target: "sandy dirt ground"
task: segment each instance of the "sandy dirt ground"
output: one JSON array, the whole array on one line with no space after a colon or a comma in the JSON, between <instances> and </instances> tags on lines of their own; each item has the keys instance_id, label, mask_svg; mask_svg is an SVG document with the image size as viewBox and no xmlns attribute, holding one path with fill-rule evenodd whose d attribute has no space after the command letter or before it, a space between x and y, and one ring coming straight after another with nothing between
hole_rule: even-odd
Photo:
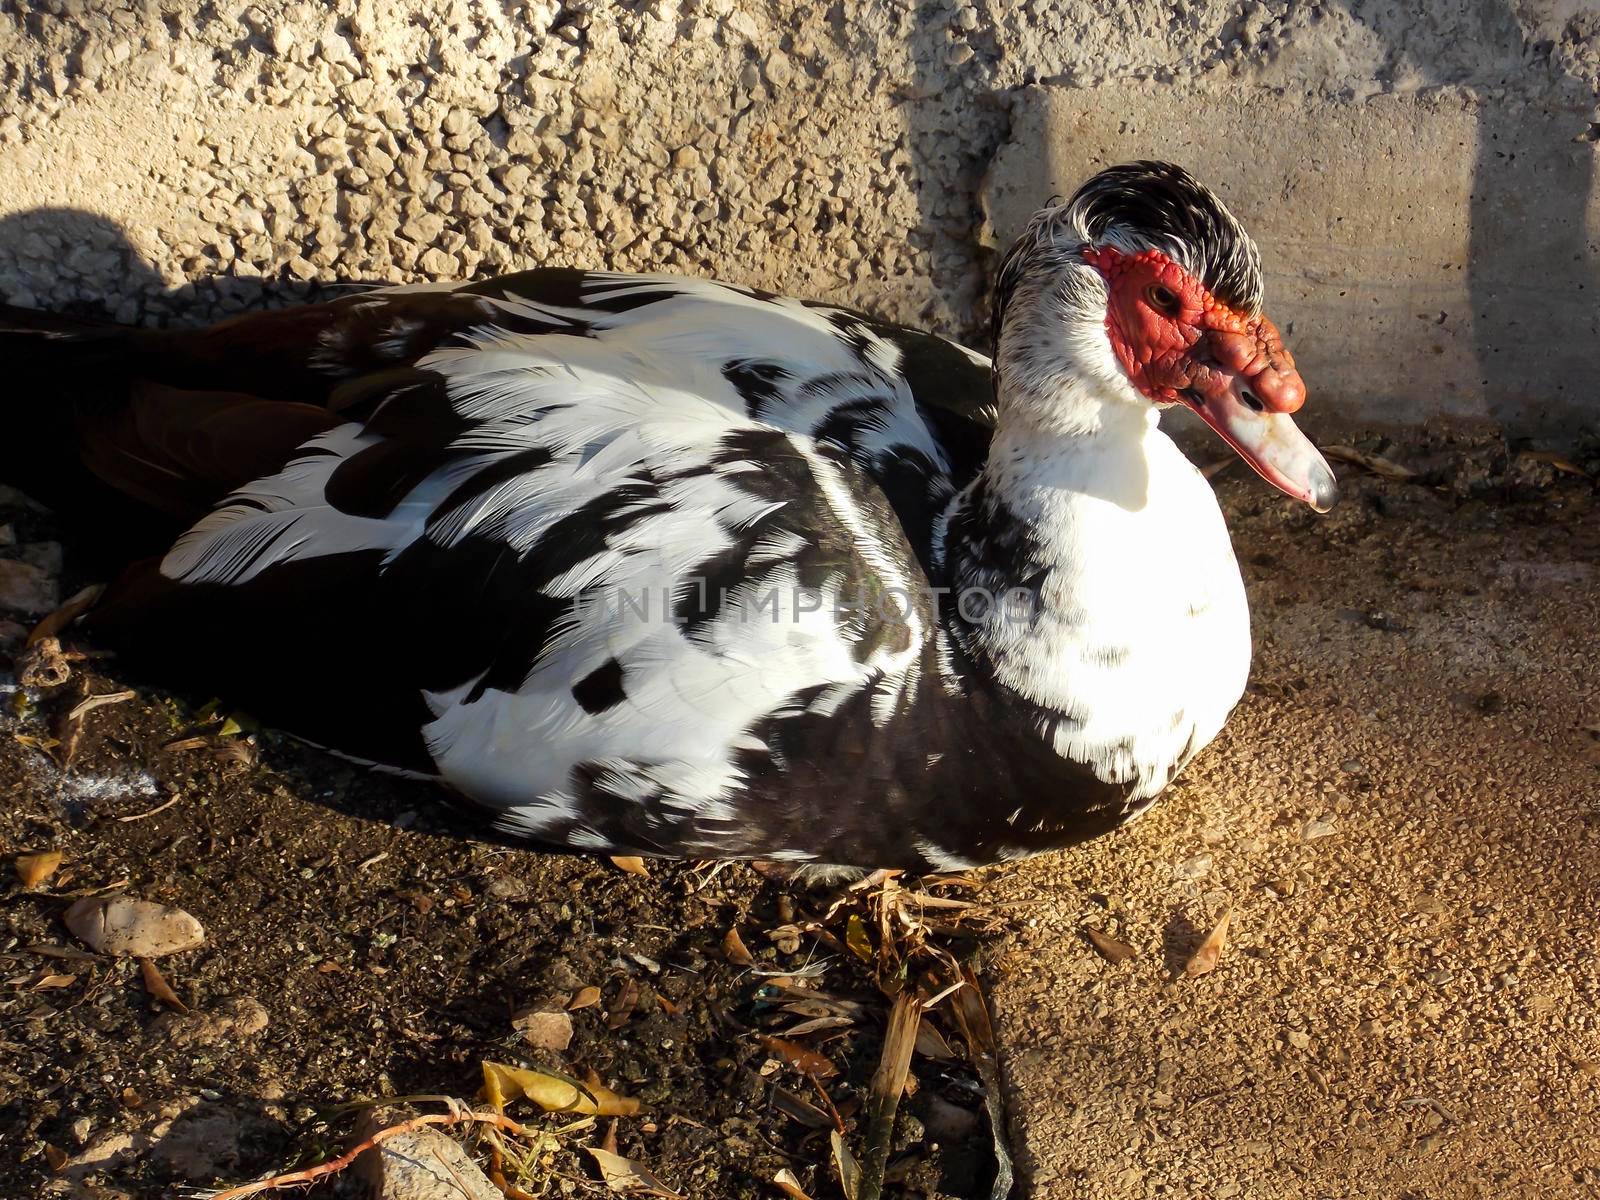
<instances>
[{"instance_id":1,"label":"sandy dirt ground","mask_svg":"<svg viewBox=\"0 0 1600 1200\"><path fill-rule=\"evenodd\" d=\"M1287 509L1248 479L1224 486L1258 631L1252 687L1222 736L1143 822L1074 853L1030 861L998 886L1008 899L1035 903L1000 955L998 1000L1017 1133L1037 1197L1578 1197L1600 1190L1600 702L1600 514L1588 489L1561 483L1531 499L1487 492L1475 498L1357 475L1345 503L1323 520ZM1197 940L1231 908L1229 948L1215 973L1196 979L1174 977ZM1138 955L1116 966L1100 959L1084 939L1091 927L1124 940Z\"/></svg>"},{"instance_id":2,"label":"sandy dirt ground","mask_svg":"<svg viewBox=\"0 0 1600 1200\"><path fill-rule=\"evenodd\" d=\"M1594 629L1600 620L1600 509L1591 482L1488 442L1376 448L1426 473L1402 482L1347 468L1347 501L1325 519L1295 509L1237 471L1219 480L1256 614L1258 653L1252 688L1223 736L1139 825L1075 851L980 874L977 893L994 932L972 941L996 1014L1010 1139L1025 1197L1571 1197L1600 1188L1600 966L1600 714ZM34 893L6 876L0 937L0 1141L0 1193L110 1199L246 1179L345 1143L354 1121L333 1106L366 1096L473 1092L483 1058L592 1071L651 1110L619 1128L619 1147L693 1200L776 1196L774 1176L789 1168L815 1200L837 1197L819 1096L761 1038L805 1015L780 1012L774 977L864 1006L855 1025L805 1036L840 1072L825 1085L856 1140L884 1005L863 965L840 953L847 915L824 919L829 897L781 887L744 868L658 866L648 881L591 861L470 843L451 834L428 787L378 778L262 731L254 750L236 735L163 750L207 720L206 698L155 694L94 659L54 693L8 689L0 749L0 855L60 848L66 863ZM988 1197L994 1170L974 1079L930 1044L896 1144L896 1197ZM125 882L131 893L188 909L206 924L206 947L162 961L190 1015L168 1012L129 964L78 956L58 917L71 894ZM525 1182L537 1196L598 1195L601 1186L579 1150L602 1132L553 1118ZM56 570L49 519L12 497L0 516L7 559ZM531 1046L515 1021L528 1008L561 1007L594 986L599 1000L572 1012L573 1043L557 1053ZM61 714L81 699L130 686L138 695L90 714L69 773L53 765ZM1190 979L1182 966L1226 911L1231 932L1215 971ZM1134 951L1112 963L1087 940L1091 928ZM756 969L729 960L727 930L740 930Z\"/></svg>"}]
</instances>

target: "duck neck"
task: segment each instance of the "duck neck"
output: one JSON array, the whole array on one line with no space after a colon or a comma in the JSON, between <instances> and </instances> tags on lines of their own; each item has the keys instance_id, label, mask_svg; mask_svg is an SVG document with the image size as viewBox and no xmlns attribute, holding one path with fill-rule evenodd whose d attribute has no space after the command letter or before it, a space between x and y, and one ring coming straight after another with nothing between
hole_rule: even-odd
<instances>
[{"instance_id":1,"label":"duck neck","mask_svg":"<svg viewBox=\"0 0 1600 1200\"><path fill-rule=\"evenodd\" d=\"M945 558L954 599L949 629L975 668L1037 704L1059 708L1049 634L1065 622L1090 627L1101 614L1084 606L1094 593L1084 582L1116 574L1119 538L1100 535L1111 527L1136 534L1148 525L1153 443L1167 440L1157 431L1155 409L1115 397L1102 397L1090 384L1070 382L1049 390L1013 388L1002 383L997 394L998 420L984 469L952 503L946 527Z\"/></svg>"}]
</instances>

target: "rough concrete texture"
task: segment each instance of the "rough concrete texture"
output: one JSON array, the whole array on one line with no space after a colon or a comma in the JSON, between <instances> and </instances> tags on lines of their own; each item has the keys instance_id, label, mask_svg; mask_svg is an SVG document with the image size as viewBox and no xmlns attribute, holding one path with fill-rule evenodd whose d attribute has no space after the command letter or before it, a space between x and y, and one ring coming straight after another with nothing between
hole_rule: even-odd
<instances>
[{"instance_id":1,"label":"rough concrete texture","mask_svg":"<svg viewBox=\"0 0 1600 1200\"><path fill-rule=\"evenodd\" d=\"M988 268L976 186L1003 146L992 179L999 229L1110 155L1161 152L1194 162L1260 225L1275 286L1326 409L1360 420L1485 413L1565 440L1594 423L1596 350L1594 160L1600 12L1582 0L1449 0L1421 14L1383 0L1316 3L1134 0L843 0L828 7L787 0L659 0L622 6L579 0L361 0L200 4L184 0L6 0L0 21L0 295L21 304L87 303L129 320L193 319L307 291L311 282L453 278L543 263L699 272L854 304L978 337Z\"/></svg>"},{"instance_id":2,"label":"rough concrete texture","mask_svg":"<svg viewBox=\"0 0 1600 1200\"><path fill-rule=\"evenodd\" d=\"M1600 190L1589 189L1591 151L1571 133L1586 128L1588 109L1532 103L1522 111L1532 137L1518 140L1515 188L1484 198L1476 172L1477 141L1492 112L1466 89L1444 88L1351 101L1259 88L1205 91L1139 82L1082 89L1029 88L1018 98L1010 140L997 158L984 198L999 241L1014 235L1045 194L1070 192L1076 181L1113 162L1152 157L1178 160L1217 185L1263 249L1268 276L1268 312L1281 325L1318 402L1307 412L1325 427L1339 419L1402 426L1436 414L1495 419L1520 431L1556 435L1584 424L1600 428L1600 287L1588 229L1600 230Z\"/></svg>"}]
</instances>

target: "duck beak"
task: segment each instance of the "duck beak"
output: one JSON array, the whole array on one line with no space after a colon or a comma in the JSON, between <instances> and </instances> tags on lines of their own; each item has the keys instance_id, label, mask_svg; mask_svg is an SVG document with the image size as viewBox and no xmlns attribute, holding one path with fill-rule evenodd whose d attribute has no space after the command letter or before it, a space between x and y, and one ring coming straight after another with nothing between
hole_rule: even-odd
<instances>
[{"instance_id":1,"label":"duck beak","mask_svg":"<svg viewBox=\"0 0 1600 1200\"><path fill-rule=\"evenodd\" d=\"M1305 386L1270 322L1257 317L1256 327L1246 332L1211 332L1204 340L1203 362L1197 363L1188 387L1179 390L1179 396L1267 482L1319 512L1326 512L1337 502L1340 493L1336 477L1319 451L1297 427L1291 415L1305 403ZM1270 344L1274 353L1262 353L1263 343Z\"/></svg>"}]
</instances>

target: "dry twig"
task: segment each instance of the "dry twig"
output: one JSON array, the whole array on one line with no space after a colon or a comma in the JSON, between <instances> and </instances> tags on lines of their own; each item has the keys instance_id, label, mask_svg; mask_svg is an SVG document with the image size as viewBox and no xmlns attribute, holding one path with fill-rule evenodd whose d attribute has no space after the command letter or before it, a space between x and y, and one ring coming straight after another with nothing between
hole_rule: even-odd
<instances>
[{"instance_id":1,"label":"dry twig","mask_svg":"<svg viewBox=\"0 0 1600 1200\"><path fill-rule=\"evenodd\" d=\"M518 1136L529 1136L523 1125L499 1113L473 1111L455 1099L445 1099L450 1111L444 1114L426 1114L376 1132L339 1157L313 1167L272 1177L205 1195L203 1200L238 1200L265 1192L314 1183L345 1170L362 1154L397 1136L428 1126L451 1126L466 1122L482 1123Z\"/></svg>"}]
</instances>

